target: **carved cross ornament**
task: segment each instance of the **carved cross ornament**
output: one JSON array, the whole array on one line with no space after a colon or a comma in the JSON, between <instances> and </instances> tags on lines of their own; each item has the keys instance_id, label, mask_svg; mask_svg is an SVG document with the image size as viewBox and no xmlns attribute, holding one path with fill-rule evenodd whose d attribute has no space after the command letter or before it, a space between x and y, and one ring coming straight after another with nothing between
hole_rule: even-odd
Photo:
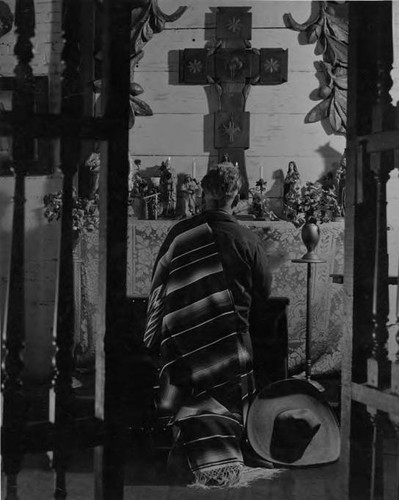
<instances>
[{"instance_id":1,"label":"carved cross ornament","mask_svg":"<svg viewBox=\"0 0 399 500\"><path fill-rule=\"evenodd\" d=\"M245 111L245 106L251 85L277 85L287 81L288 51L280 48L265 48L259 49L251 48L252 24L252 18L251 7L218 7L216 14L216 45L209 49L185 49L180 51L180 65L179 82L188 85L200 85L213 84L217 94L217 109L214 113L214 147L218 150L219 162L227 153L232 163L238 163L243 181L242 197L248 197L248 180L245 165L245 150L250 147L250 113Z\"/></svg>"}]
</instances>

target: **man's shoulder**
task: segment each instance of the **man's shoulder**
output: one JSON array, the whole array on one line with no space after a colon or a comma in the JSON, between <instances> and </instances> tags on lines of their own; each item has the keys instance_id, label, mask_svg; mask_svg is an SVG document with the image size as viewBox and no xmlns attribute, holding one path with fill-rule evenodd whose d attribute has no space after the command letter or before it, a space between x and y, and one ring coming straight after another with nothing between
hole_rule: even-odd
<instances>
[{"instance_id":1,"label":"man's shoulder","mask_svg":"<svg viewBox=\"0 0 399 500\"><path fill-rule=\"evenodd\" d=\"M252 244L258 244L260 241L259 235L252 229L249 228L249 227L238 222L232 226L232 227L236 233L238 235L244 239L248 242Z\"/></svg>"},{"instance_id":2,"label":"man's shoulder","mask_svg":"<svg viewBox=\"0 0 399 500\"><path fill-rule=\"evenodd\" d=\"M183 219L177 222L171 227L169 231L169 235L174 236L176 236L180 234L190 230L204 222L203 217L200 216L202 215L197 215L192 217Z\"/></svg>"}]
</instances>

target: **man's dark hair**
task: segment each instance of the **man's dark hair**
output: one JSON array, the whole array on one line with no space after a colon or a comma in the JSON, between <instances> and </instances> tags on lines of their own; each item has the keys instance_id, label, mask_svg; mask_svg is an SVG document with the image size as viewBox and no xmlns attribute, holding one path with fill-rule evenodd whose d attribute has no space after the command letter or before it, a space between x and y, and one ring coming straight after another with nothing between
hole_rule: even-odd
<instances>
[{"instance_id":1,"label":"man's dark hair","mask_svg":"<svg viewBox=\"0 0 399 500\"><path fill-rule=\"evenodd\" d=\"M201 185L205 193L211 194L212 198L222 201L232 197L241 187L241 181L238 167L220 164L208 172L201 181Z\"/></svg>"}]
</instances>

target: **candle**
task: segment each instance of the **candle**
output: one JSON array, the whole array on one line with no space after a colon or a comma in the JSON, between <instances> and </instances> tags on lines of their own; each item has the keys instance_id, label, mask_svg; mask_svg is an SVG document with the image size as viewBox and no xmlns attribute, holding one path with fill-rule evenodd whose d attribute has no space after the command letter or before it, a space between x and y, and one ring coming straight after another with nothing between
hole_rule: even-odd
<instances>
[{"instance_id":1,"label":"candle","mask_svg":"<svg viewBox=\"0 0 399 500\"><path fill-rule=\"evenodd\" d=\"M262 165L259 169L259 178L262 179L263 179L263 167Z\"/></svg>"},{"instance_id":2,"label":"candle","mask_svg":"<svg viewBox=\"0 0 399 500\"><path fill-rule=\"evenodd\" d=\"M196 163L195 158L193 158L192 165L192 178L195 179L196 177Z\"/></svg>"}]
</instances>

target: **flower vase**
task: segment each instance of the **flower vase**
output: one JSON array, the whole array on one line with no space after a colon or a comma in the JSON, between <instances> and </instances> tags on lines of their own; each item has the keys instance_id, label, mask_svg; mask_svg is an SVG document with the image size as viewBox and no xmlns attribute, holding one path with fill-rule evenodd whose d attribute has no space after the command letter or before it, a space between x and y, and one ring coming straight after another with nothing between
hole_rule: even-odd
<instances>
[{"instance_id":1,"label":"flower vase","mask_svg":"<svg viewBox=\"0 0 399 500\"><path fill-rule=\"evenodd\" d=\"M307 252L302 258L302 260L313 261L319 261L320 259L315 252L315 249L319 241L320 237L320 229L318 225L314 222L307 221L302 227L301 234L303 243L306 246Z\"/></svg>"}]
</instances>

